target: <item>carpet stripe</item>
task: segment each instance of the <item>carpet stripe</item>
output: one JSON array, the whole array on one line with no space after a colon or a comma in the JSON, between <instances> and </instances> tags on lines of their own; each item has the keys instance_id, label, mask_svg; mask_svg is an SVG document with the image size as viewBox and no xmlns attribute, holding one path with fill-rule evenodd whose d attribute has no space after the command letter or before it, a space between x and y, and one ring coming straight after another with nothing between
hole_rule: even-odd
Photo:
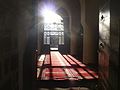
<instances>
[{"instance_id":1,"label":"carpet stripe","mask_svg":"<svg viewBox=\"0 0 120 90\"><path fill-rule=\"evenodd\" d=\"M86 65L80 62L72 56L70 55L62 55L57 51L51 51L50 54L42 55L41 56L38 60L37 66L39 66L39 68L37 68L37 78L41 80L74 80L89 79L93 79L98 78L98 77L97 73L88 68L87 67Z\"/></svg>"}]
</instances>

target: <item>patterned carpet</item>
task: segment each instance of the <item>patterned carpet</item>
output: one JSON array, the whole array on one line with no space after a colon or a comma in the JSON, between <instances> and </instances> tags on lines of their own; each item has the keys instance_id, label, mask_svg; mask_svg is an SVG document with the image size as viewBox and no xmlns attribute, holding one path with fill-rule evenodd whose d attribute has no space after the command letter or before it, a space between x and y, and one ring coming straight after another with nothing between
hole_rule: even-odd
<instances>
[{"instance_id":1,"label":"patterned carpet","mask_svg":"<svg viewBox=\"0 0 120 90\"><path fill-rule=\"evenodd\" d=\"M88 68L87 67L87 66L76 59L73 56L69 55L62 55L57 51L51 51L50 54L46 54L45 56L45 54L41 55L38 61L37 66L37 79L40 80L80 80L84 79L86 80L97 79L98 77L97 73L92 70Z\"/></svg>"},{"instance_id":2,"label":"patterned carpet","mask_svg":"<svg viewBox=\"0 0 120 90\"><path fill-rule=\"evenodd\" d=\"M72 56L70 55L63 55L61 54L57 51L52 51L48 54L42 54L39 58L37 64L37 86L38 90L98 90L96 89L98 77L97 73L81 62Z\"/></svg>"}]
</instances>

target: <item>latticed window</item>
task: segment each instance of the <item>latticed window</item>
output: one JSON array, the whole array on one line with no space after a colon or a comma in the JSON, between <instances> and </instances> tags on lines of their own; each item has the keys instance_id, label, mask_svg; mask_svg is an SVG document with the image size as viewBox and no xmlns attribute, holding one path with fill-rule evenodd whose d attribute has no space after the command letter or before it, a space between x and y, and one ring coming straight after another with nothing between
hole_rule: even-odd
<instances>
[{"instance_id":1,"label":"latticed window","mask_svg":"<svg viewBox=\"0 0 120 90\"><path fill-rule=\"evenodd\" d=\"M61 22L57 23L45 23L44 26L44 44L51 44L52 40L51 42L52 39L50 38L58 38L53 40L59 40L55 42L58 42L58 45L64 44L64 28L62 20Z\"/></svg>"},{"instance_id":2,"label":"latticed window","mask_svg":"<svg viewBox=\"0 0 120 90\"><path fill-rule=\"evenodd\" d=\"M58 48L58 45L64 45L64 27L63 18L59 15L54 12L54 9L53 11L49 9L44 9L42 14L44 18L44 44L46 45L50 45L50 48Z\"/></svg>"}]
</instances>

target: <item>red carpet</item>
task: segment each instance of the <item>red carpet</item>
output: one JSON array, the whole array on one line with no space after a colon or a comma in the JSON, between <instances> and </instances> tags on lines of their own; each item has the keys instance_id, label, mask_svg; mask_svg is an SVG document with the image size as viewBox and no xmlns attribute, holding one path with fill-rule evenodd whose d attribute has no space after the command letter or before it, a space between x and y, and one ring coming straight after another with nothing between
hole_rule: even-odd
<instances>
[{"instance_id":1,"label":"red carpet","mask_svg":"<svg viewBox=\"0 0 120 90\"><path fill-rule=\"evenodd\" d=\"M42 55L40 57L37 64L37 79L40 80L74 80L89 79L94 79L98 78L98 75L95 73L97 72L95 72L90 69L86 67L86 65L80 62L76 59L70 55L62 55L57 51L51 51L50 54Z\"/></svg>"}]
</instances>

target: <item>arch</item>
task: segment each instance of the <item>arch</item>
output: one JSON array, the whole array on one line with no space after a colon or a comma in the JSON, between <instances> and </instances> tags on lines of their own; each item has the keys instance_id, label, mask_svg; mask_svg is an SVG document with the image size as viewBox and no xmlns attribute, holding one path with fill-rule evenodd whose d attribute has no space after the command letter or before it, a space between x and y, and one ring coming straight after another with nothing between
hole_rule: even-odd
<instances>
[{"instance_id":1,"label":"arch","mask_svg":"<svg viewBox=\"0 0 120 90\"><path fill-rule=\"evenodd\" d=\"M66 9L62 7L60 7L60 8L56 10L56 13L60 15L60 16L64 18L65 17L69 17L69 15Z\"/></svg>"},{"instance_id":2,"label":"arch","mask_svg":"<svg viewBox=\"0 0 120 90\"><path fill-rule=\"evenodd\" d=\"M64 25L64 35L65 33L64 38L64 48L61 44L59 47L60 52L63 53L70 53L70 27L69 29L70 25L70 22L69 24L70 18L69 14L65 8L61 7L58 8L60 9L57 9L56 13L60 15L63 19ZM64 50L64 51L63 52L63 50Z\"/></svg>"},{"instance_id":3,"label":"arch","mask_svg":"<svg viewBox=\"0 0 120 90\"><path fill-rule=\"evenodd\" d=\"M59 45L64 45L64 27L63 18L59 15L54 12L50 11L47 11L44 17L44 45L50 45L50 50L59 50L59 46L58 48Z\"/></svg>"}]
</instances>

